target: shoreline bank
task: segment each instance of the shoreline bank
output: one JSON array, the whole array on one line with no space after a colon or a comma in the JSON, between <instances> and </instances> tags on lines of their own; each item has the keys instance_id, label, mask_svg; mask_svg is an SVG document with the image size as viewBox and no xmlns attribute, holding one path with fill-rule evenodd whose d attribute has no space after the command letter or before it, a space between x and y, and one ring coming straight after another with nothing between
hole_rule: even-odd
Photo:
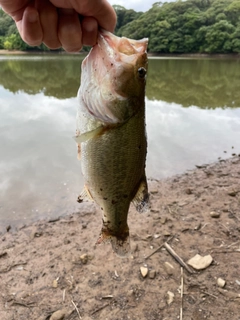
<instances>
[{"instance_id":1,"label":"shoreline bank","mask_svg":"<svg viewBox=\"0 0 240 320\"><path fill-rule=\"evenodd\" d=\"M90 203L88 210L67 216L49 220L43 220L20 228L16 231L9 230L0 236L0 285L2 289L0 300L0 310L1 320L15 318L19 320L32 319L42 320L51 319L62 319L77 320L81 314L83 320L108 318L111 313L111 320L124 319L159 319L163 317L178 319L179 309L182 303L184 318L202 318L223 320L232 319L240 313L239 296L240 271L238 262L240 249L240 156L235 157L212 164L199 166L194 170L159 181L153 180L149 181L149 189L151 197L151 210L145 214L139 214L131 206L128 219L130 231L132 252L129 257L122 259L113 254L110 244L95 245L101 228L101 213ZM212 256L213 261L208 268L191 273L183 269L185 295L181 298L179 291L181 267L168 253L162 245L167 242L185 262L196 254ZM224 289L217 285L217 280L220 276L225 282ZM148 274L143 278L140 267L146 268ZM169 291L173 299L169 304Z\"/></svg>"}]
</instances>

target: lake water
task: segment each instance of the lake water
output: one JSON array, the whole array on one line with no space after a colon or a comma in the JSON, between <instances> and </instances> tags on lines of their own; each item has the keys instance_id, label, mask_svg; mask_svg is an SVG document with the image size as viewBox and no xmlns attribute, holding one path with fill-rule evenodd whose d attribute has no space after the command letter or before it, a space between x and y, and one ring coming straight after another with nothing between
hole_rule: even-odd
<instances>
[{"instance_id":1,"label":"lake water","mask_svg":"<svg viewBox=\"0 0 240 320\"><path fill-rule=\"evenodd\" d=\"M77 102L76 96L79 85L80 69L82 55L62 55L12 56L0 56L0 232L9 224L14 226L40 218L50 217L52 218L79 210L80 205L75 201L83 186L83 182L74 139ZM197 165L217 161L219 157L223 158L230 157L232 153L240 154L240 60L230 59L187 59L151 58L149 62L149 67L146 100L148 141L147 177L160 179L192 169Z\"/></svg>"}]
</instances>

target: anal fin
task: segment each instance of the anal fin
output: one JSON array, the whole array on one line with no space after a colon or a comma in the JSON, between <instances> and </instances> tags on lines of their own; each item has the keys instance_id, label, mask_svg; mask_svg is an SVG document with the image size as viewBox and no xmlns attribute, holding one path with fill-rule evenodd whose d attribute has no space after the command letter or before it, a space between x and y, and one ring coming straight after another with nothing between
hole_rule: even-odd
<instances>
[{"instance_id":1,"label":"anal fin","mask_svg":"<svg viewBox=\"0 0 240 320\"><path fill-rule=\"evenodd\" d=\"M138 187L138 189L132 201L138 212L143 213L141 212L146 212L149 208L149 196L147 183L146 176L144 175Z\"/></svg>"}]
</instances>

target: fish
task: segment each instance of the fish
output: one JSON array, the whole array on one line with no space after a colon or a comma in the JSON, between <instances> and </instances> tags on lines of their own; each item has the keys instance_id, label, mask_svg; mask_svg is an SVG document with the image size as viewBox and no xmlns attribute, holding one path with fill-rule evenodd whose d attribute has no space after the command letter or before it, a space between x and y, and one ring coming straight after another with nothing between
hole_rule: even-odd
<instances>
[{"instance_id":1,"label":"fish","mask_svg":"<svg viewBox=\"0 0 240 320\"><path fill-rule=\"evenodd\" d=\"M78 198L79 202L89 199L95 202L102 212L102 228L97 243L110 242L115 253L120 256L126 256L131 252L128 222L127 221L128 213L131 202L135 205L138 212L148 211L149 196L146 176L145 172L147 149L145 114L145 90L148 64L147 51L148 39L136 40L120 37L101 29L98 33L97 44L93 46L87 57L83 60L82 65L80 87L78 91L78 97L76 141L78 146L78 157L81 161L82 172L84 179L84 189Z\"/></svg>"}]
</instances>

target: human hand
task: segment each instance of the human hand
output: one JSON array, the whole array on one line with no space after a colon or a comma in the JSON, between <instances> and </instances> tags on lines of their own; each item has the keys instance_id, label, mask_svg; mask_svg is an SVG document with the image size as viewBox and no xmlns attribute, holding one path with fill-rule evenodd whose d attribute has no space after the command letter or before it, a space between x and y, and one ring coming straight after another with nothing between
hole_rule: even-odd
<instances>
[{"instance_id":1,"label":"human hand","mask_svg":"<svg viewBox=\"0 0 240 320\"><path fill-rule=\"evenodd\" d=\"M92 46L96 44L98 29L99 26L113 33L116 22L116 15L114 10L107 0L0 0L0 4L5 12L11 16L15 21L19 32L23 40L31 46L37 46L43 43L51 49L56 49L62 47L69 52L76 52L80 50L84 44Z\"/></svg>"}]
</instances>

